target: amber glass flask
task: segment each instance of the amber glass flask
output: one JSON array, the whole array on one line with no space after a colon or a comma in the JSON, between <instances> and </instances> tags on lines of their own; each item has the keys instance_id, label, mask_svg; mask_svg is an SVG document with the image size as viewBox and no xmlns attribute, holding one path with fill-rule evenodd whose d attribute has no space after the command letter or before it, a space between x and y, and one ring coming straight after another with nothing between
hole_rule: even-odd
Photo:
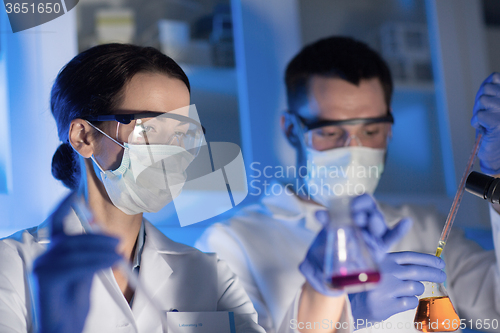
<instances>
[{"instance_id":1,"label":"amber glass flask","mask_svg":"<svg viewBox=\"0 0 500 333\"><path fill-rule=\"evenodd\" d=\"M452 332L457 330L460 325L460 319L453 305L443 284L441 283L422 282L425 287L425 291L419 298L419 303L416 312L414 323L416 329L422 332Z\"/></svg>"}]
</instances>

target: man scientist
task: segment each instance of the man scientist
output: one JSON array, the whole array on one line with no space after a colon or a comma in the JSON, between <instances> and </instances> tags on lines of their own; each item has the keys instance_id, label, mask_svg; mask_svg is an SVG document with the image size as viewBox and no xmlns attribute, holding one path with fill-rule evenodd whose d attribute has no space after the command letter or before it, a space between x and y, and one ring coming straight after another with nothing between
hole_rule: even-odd
<instances>
[{"instance_id":1,"label":"man scientist","mask_svg":"<svg viewBox=\"0 0 500 333\"><path fill-rule=\"evenodd\" d=\"M307 174L297 173L292 185L274 182L273 187L281 186L282 190L263 195L257 204L243 208L228 221L210 226L198 242L197 247L205 251L217 252L240 278L259 315L259 323L269 332L277 331L284 324L289 307L305 289L307 269L299 265L318 243L317 235L322 225L314 215L330 203L331 197L374 192L383 169L393 121L391 103L393 84L388 66L377 53L362 43L346 37L332 37L317 41L303 48L288 64L285 76L288 110L282 117L282 128L286 137L297 153L296 169L307 168ZM444 263L430 253L435 251L445 218L430 209L406 205L397 208L378 203L386 224L395 230L406 228L406 224L397 223L406 216L414 222L409 232L392 244L386 257L379 264L382 275L381 281L375 288L368 291L349 295L354 328L362 332L379 331L416 332L413 323L419 295L425 290L421 281L443 282L446 278L442 271ZM495 251L485 252L475 243L464 238L458 230L454 230L449 238L444 256L446 262L447 287L460 318L482 324L482 329L495 331L491 324L500 321L500 283ZM500 173L500 125L500 100L500 76L496 76L482 87L490 97L484 98L480 89L474 109L473 126L487 129L479 156L483 170L491 174ZM500 229L500 216L491 208L491 218L494 231Z\"/></svg>"}]
</instances>

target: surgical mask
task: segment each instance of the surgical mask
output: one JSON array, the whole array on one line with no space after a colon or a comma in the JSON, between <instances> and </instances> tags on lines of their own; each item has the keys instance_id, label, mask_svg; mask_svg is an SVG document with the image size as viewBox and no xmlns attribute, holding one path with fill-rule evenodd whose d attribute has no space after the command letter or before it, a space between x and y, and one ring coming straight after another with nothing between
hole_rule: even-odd
<instances>
[{"instance_id":1,"label":"surgical mask","mask_svg":"<svg viewBox=\"0 0 500 333\"><path fill-rule=\"evenodd\" d=\"M133 215L146 212L157 212L179 195L186 180L186 175L185 171L195 157L182 147L170 145L150 145L125 143L121 144L97 128L93 126L107 137L125 149L120 166L115 170L104 170L91 155L94 164L98 167L101 180L112 203L123 212L129 215Z\"/></svg>"},{"instance_id":2,"label":"surgical mask","mask_svg":"<svg viewBox=\"0 0 500 333\"><path fill-rule=\"evenodd\" d=\"M323 151L317 151L310 148L306 148L307 160L307 168L308 172L306 180L309 195L315 201L327 207L334 196L347 196L360 195L364 193L373 194L378 184L379 180L384 168L384 164L386 149L378 149L359 146L349 146Z\"/></svg>"}]
</instances>

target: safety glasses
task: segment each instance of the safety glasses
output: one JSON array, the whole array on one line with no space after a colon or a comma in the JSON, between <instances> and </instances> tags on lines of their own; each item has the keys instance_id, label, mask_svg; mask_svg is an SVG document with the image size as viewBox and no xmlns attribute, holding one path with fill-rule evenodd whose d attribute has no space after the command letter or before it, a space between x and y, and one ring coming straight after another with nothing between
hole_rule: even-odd
<instances>
[{"instance_id":1,"label":"safety glasses","mask_svg":"<svg viewBox=\"0 0 500 333\"><path fill-rule=\"evenodd\" d=\"M386 116L371 118L355 118L343 120L327 120L311 121L296 114L289 114L297 119L300 125L305 144L310 148L320 151L347 146L352 140L356 140L359 145L372 148L384 148L386 144L394 119L389 111ZM349 125L361 125L354 127Z\"/></svg>"},{"instance_id":2,"label":"safety glasses","mask_svg":"<svg viewBox=\"0 0 500 333\"><path fill-rule=\"evenodd\" d=\"M90 122L101 121L117 121L115 137L117 141L133 144L156 145L173 145L182 147L196 156L204 140L205 128L200 124L195 105L191 105L168 112L163 112L143 111L135 113L122 113L118 110L115 114L90 116L84 118Z\"/></svg>"}]
</instances>

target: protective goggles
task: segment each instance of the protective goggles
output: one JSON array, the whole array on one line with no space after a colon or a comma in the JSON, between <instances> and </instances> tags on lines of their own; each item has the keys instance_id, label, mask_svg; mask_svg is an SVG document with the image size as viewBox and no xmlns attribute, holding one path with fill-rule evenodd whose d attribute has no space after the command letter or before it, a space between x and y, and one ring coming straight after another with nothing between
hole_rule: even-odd
<instances>
[{"instance_id":1,"label":"protective goggles","mask_svg":"<svg viewBox=\"0 0 500 333\"><path fill-rule=\"evenodd\" d=\"M384 148L386 144L394 119L389 110L385 117L367 118L357 118L342 120L328 120L310 121L296 114L291 114L299 123L306 146L315 150L320 151L347 146L350 144L351 140L355 140L361 146L373 148ZM350 125L361 125L349 130L345 127Z\"/></svg>"},{"instance_id":2,"label":"protective goggles","mask_svg":"<svg viewBox=\"0 0 500 333\"><path fill-rule=\"evenodd\" d=\"M83 119L91 122L102 121L117 121L115 137L117 141L133 144L156 145L173 145L182 147L194 155L198 154L200 148L204 143L204 136L205 130L200 123L197 111L195 105L192 105L167 112L142 111L137 113L119 113L106 115L88 116Z\"/></svg>"}]
</instances>

